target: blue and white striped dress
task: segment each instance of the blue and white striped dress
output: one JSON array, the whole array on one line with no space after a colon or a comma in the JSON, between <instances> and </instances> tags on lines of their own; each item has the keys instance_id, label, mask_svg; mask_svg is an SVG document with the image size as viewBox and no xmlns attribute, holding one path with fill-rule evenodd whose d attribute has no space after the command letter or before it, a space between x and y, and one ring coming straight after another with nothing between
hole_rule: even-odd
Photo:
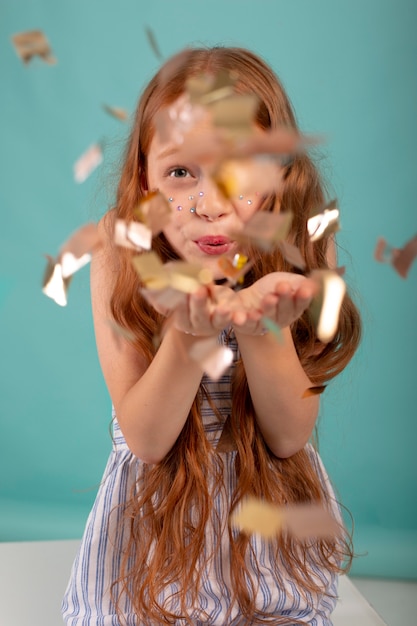
<instances>
[{"instance_id":1,"label":"blue and white striped dress","mask_svg":"<svg viewBox=\"0 0 417 626\"><path fill-rule=\"evenodd\" d=\"M78 554L75 560L62 605L62 612L66 626L121 626L110 593L111 584L118 579L122 549L126 539L121 507L131 493L133 487L143 473L144 464L130 452L115 418L113 448L92 510L89 516ZM260 572L256 602L257 608L273 616L282 616L299 620L310 626L332 626L331 615L335 605L337 594L337 576L328 571L315 569L312 573L314 577L326 590L326 594L301 594L284 570L278 578L272 563L269 544L255 534L251 539ZM234 607L227 624L224 620L230 604L230 586L228 531L223 533L221 550L205 563L199 595L200 606L189 612L196 626L243 626L243 622L238 607ZM205 376L203 382L217 408L224 419L230 414L231 404L230 385L233 365L219 381L214 382ZM222 521L227 520L228 510L227 501L235 486L234 461L235 451L222 453L227 494L221 493L214 500L214 508L221 513ZM216 447L222 432L222 425L205 399L201 411L207 439ZM312 447L307 446L312 459L333 506L335 518L340 519L340 513L331 487L320 459ZM142 626L126 598L123 626ZM223 332L220 336L220 341L229 345L237 356L237 341ZM248 555L249 569L255 572L252 561L253 556ZM167 591L167 597L175 592L174 584ZM208 546L213 539L208 532L206 539ZM183 626L185 621L179 618L176 625ZM170 608L175 612L176 605L172 604Z\"/></svg>"}]
</instances>

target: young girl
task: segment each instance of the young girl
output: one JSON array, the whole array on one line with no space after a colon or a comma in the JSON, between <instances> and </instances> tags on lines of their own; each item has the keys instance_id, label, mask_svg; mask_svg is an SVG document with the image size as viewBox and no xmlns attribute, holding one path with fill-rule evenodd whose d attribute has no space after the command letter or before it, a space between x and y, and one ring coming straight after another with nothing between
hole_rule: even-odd
<instances>
[{"instance_id":1,"label":"young girl","mask_svg":"<svg viewBox=\"0 0 417 626\"><path fill-rule=\"evenodd\" d=\"M287 241L298 247L305 261L307 271L334 266L332 238L326 237L312 242L307 229L308 215L326 202L319 175L308 154L298 151L282 165L281 184L274 193L223 194L214 180L212 162L204 157L204 143L212 129L205 116L185 119L186 133L178 140L168 123L160 133L162 114L171 119L192 78L232 75L235 93L255 95L254 132L297 127L286 93L270 67L246 49L220 48L187 50L172 60L150 81L139 102L118 189L116 206L99 224L106 243L93 260L91 282L93 311L99 358L114 407L113 449L74 566L63 604L64 620L70 626L96 626L178 624L184 625L303 624L329 626L337 597L337 576L351 557L349 545L342 537L298 541L288 533L277 534L273 541L240 532L230 524L230 514L247 495L280 505L319 502L340 521L339 509L318 455L309 442L318 416L319 395L303 396L306 388L322 385L346 367L359 342L359 316L348 294L344 299L335 336L328 344L319 343L308 308L314 295L314 284L285 260L277 245L264 250L237 236L257 212L293 212ZM172 208L172 217L152 240L152 248L164 264L180 259L210 269L214 280L167 307L145 287L132 263L133 250L113 244L116 219L131 221L145 195L158 189ZM194 345L211 336L234 351L233 363L216 382L204 374L189 354ZM244 255L253 263L238 291L222 280L219 258L232 262L236 254ZM282 329L281 342L265 326L265 317ZM109 323L110 318L134 337L116 336Z\"/></svg>"}]
</instances>

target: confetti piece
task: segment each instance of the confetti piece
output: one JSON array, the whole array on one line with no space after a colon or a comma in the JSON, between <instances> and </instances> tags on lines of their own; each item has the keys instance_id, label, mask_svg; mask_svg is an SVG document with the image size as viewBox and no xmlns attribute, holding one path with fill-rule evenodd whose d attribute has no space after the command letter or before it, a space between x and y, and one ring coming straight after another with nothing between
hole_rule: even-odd
<instances>
[{"instance_id":1,"label":"confetti piece","mask_svg":"<svg viewBox=\"0 0 417 626\"><path fill-rule=\"evenodd\" d=\"M26 65L34 56L38 56L45 62L49 64L56 64L56 60L53 56L47 38L41 30L34 30L16 34L12 36L12 41L15 47L17 54Z\"/></svg>"},{"instance_id":2,"label":"confetti piece","mask_svg":"<svg viewBox=\"0 0 417 626\"><path fill-rule=\"evenodd\" d=\"M93 253L101 246L101 239L98 233L97 223L88 223L77 229L66 241L61 247L58 260L61 264L63 277L66 278L74 273L89 262Z\"/></svg>"},{"instance_id":3,"label":"confetti piece","mask_svg":"<svg viewBox=\"0 0 417 626\"><path fill-rule=\"evenodd\" d=\"M153 236L155 236L160 233L171 220L173 211L168 201L163 194L158 191L153 191L147 193L140 201L138 205L134 211L134 215L150 230Z\"/></svg>"},{"instance_id":4,"label":"confetti piece","mask_svg":"<svg viewBox=\"0 0 417 626\"><path fill-rule=\"evenodd\" d=\"M301 397L304 398L322 394L326 388L326 385L321 385L319 386L313 386L306 389L303 393Z\"/></svg>"},{"instance_id":5,"label":"confetti piece","mask_svg":"<svg viewBox=\"0 0 417 626\"><path fill-rule=\"evenodd\" d=\"M83 183L91 174L103 161L103 156L101 146L98 144L93 144L84 152L74 165L74 178L77 183Z\"/></svg>"},{"instance_id":6,"label":"confetti piece","mask_svg":"<svg viewBox=\"0 0 417 626\"><path fill-rule=\"evenodd\" d=\"M284 259L292 265L302 270L306 269L306 265L300 251L297 247L290 243L283 240L278 242L278 246Z\"/></svg>"},{"instance_id":7,"label":"confetti piece","mask_svg":"<svg viewBox=\"0 0 417 626\"><path fill-rule=\"evenodd\" d=\"M256 213L250 218L241 232L234 234L235 238L243 243L250 243L264 250L269 250L285 239L288 234L293 217L291 212L277 213L272 213L260 211Z\"/></svg>"},{"instance_id":8,"label":"confetti piece","mask_svg":"<svg viewBox=\"0 0 417 626\"><path fill-rule=\"evenodd\" d=\"M250 195L256 193L263 195L271 193L278 190L282 184L282 176L283 170L276 160L269 157L261 157L241 159L231 159L223 161L212 174L213 179L226 198L238 197L240 195Z\"/></svg>"},{"instance_id":9,"label":"confetti piece","mask_svg":"<svg viewBox=\"0 0 417 626\"><path fill-rule=\"evenodd\" d=\"M253 265L253 261L249 261L245 255L238 253L234 257L233 261L226 257L220 257L218 260L218 265L226 278L228 278L231 284L243 284L245 275Z\"/></svg>"},{"instance_id":10,"label":"confetti piece","mask_svg":"<svg viewBox=\"0 0 417 626\"><path fill-rule=\"evenodd\" d=\"M282 531L284 519L282 509L272 504L253 497L244 500L237 511L232 514L231 519L232 525L249 534L257 533L267 539L271 539L275 537Z\"/></svg>"},{"instance_id":11,"label":"confetti piece","mask_svg":"<svg viewBox=\"0 0 417 626\"><path fill-rule=\"evenodd\" d=\"M102 105L102 106L105 112L106 112L113 117L121 121L125 122L128 118L128 114L126 110L122 108L110 106L105 104Z\"/></svg>"},{"instance_id":12,"label":"confetti piece","mask_svg":"<svg viewBox=\"0 0 417 626\"><path fill-rule=\"evenodd\" d=\"M315 325L318 339L324 343L330 342L336 334L339 320L340 309L343 301L346 290L345 282L337 272L333 270L315 270L310 273L310 278L316 282L318 286L318 293L314 296L309 309L313 322Z\"/></svg>"},{"instance_id":13,"label":"confetti piece","mask_svg":"<svg viewBox=\"0 0 417 626\"><path fill-rule=\"evenodd\" d=\"M119 349L121 346L121 338L131 342L135 340L135 336L133 332L125 328L112 319L105 320L107 324L111 329Z\"/></svg>"},{"instance_id":14,"label":"confetti piece","mask_svg":"<svg viewBox=\"0 0 417 626\"><path fill-rule=\"evenodd\" d=\"M233 352L230 348L218 344L217 338L209 338L196 342L189 350L189 357L198 364L202 371L206 373L213 381L217 381L223 374L233 361Z\"/></svg>"},{"instance_id":15,"label":"confetti piece","mask_svg":"<svg viewBox=\"0 0 417 626\"><path fill-rule=\"evenodd\" d=\"M202 73L196 76L190 77L186 82L186 90L192 103L198 103L206 106L214 103L229 97L235 95L235 87L237 76L236 72L231 72L227 70L221 70L216 73Z\"/></svg>"},{"instance_id":16,"label":"confetti piece","mask_svg":"<svg viewBox=\"0 0 417 626\"><path fill-rule=\"evenodd\" d=\"M152 242L152 232L145 224L133 221L127 222L122 219L115 220L114 239L115 244L124 247L136 250L150 250Z\"/></svg>"},{"instance_id":17,"label":"confetti piece","mask_svg":"<svg viewBox=\"0 0 417 626\"><path fill-rule=\"evenodd\" d=\"M380 262L390 263L402 278L406 278L411 267L417 255L417 235L416 235L406 243L402 249L394 248L388 245L385 239L379 237L374 254L375 259Z\"/></svg>"},{"instance_id":18,"label":"confetti piece","mask_svg":"<svg viewBox=\"0 0 417 626\"><path fill-rule=\"evenodd\" d=\"M311 503L281 506L275 505L254 497L244 499L238 511L231 515L232 525L247 533L257 533L267 539L275 538L280 532L287 532L300 541L310 538L336 538L340 532L339 524L325 508L319 504Z\"/></svg>"},{"instance_id":19,"label":"confetti piece","mask_svg":"<svg viewBox=\"0 0 417 626\"><path fill-rule=\"evenodd\" d=\"M160 260L158 256L155 252L151 251L133 257L132 261L135 268L146 288L153 290L165 289L167 287L171 287L176 290L185 293L194 293L201 285L207 285L212 282L213 278L211 271L196 264L189 263L182 261L174 261L164 264Z\"/></svg>"},{"instance_id":20,"label":"confetti piece","mask_svg":"<svg viewBox=\"0 0 417 626\"><path fill-rule=\"evenodd\" d=\"M254 133L241 141L236 143L236 148L241 157L257 154L263 154L287 156L293 155L320 141L318 137L304 135L293 129L285 127L266 131L256 128Z\"/></svg>"},{"instance_id":21,"label":"confetti piece","mask_svg":"<svg viewBox=\"0 0 417 626\"><path fill-rule=\"evenodd\" d=\"M57 262L50 256L46 254L47 262L47 266L44 275L42 286L42 292L47 296L52 299L60 306L67 306L67 291L71 277L65 279L62 274L61 264Z\"/></svg>"},{"instance_id":22,"label":"confetti piece","mask_svg":"<svg viewBox=\"0 0 417 626\"><path fill-rule=\"evenodd\" d=\"M143 288L141 289L141 293L146 300L155 308L157 306L159 311L166 315L177 307L181 303L184 301L185 294L169 286L159 290L154 290Z\"/></svg>"},{"instance_id":23,"label":"confetti piece","mask_svg":"<svg viewBox=\"0 0 417 626\"><path fill-rule=\"evenodd\" d=\"M231 135L240 138L252 133L254 126L254 119L258 103L258 98L253 94L233 94L221 100L214 102L209 108L213 125L226 130Z\"/></svg>"},{"instance_id":24,"label":"confetti piece","mask_svg":"<svg viewBox=\"0 0 417 626\"><path fill-rule=\"evenodd\" d=\"M159 61L163 61L163 56L161 52L160 51L156 38L153 32L149 27L145 27L145 31L147 38L149 44L156 57Z\"/></svg>"},{"instance_id":25,"label":"confetti piece","mask_svg":"<svg viewBox=\"0 0 417 626\"><path fill-rule=\"evenodd\" d=\"M307 225L309 236L311 241L316 241L340 230L339 219L339 210L337 206L337 200L334 199L324 207L324 209L311 214L308 220Z\"/></svg>"}]
</instances>

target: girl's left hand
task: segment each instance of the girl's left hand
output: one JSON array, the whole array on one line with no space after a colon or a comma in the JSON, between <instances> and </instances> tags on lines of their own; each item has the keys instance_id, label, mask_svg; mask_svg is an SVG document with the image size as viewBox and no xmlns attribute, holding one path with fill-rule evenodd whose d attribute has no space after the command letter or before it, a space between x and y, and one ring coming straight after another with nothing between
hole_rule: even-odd
<instances>
[{"instance_id":1,"label":"girl's left hand","mask_svg":"<svg viewBox=\"0 0 417 626\"><path fill-rule=\"evenodd\" d=\"M282 329L289 326L299 318L309 306L316 291L316 286L313 281L300 275L286 272L274 272L263 277L249 287L237 292L237 301L233 307L232 321L237 331L248 334L260 334L264 332L262 318L267 317Z\"/></svg>"}]
</instances>

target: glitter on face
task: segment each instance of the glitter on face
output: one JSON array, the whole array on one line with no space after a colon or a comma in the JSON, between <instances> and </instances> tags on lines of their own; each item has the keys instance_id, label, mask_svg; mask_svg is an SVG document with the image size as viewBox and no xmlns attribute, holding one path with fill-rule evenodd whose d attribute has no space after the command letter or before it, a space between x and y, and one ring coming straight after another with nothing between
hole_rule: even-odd
<instances>
[{"instance_id":1,"label":"glitter on face","mask_svg":"<svg viewBox=\"0 0 417 626\"><path fill-rule=\"evenodd\" d=\"M196 212L196 208L195 207L191 207L190 210L191 213L195 213Z\"/></svg>"},{"instance_id":2,"label":"glitter on face","mask_svg":"<svg viewBox=\"0 0 417 626\"><path fill-rule=\"evenodd\" d=\"M243 195L239 195L239 199L242 200L243 199Z\"/></svg>"},{"instance_id":3,"label":"glitter on face","mask_svg":"<svg viewBox=\"0 0 417 626\"><path fill-rule=\"evenodd\" d=\"M202 191L200 191L199 194L200 197L203 197L204 196L204 192Z\"/></svg>"},{"instance_id":4,"label":"glitter on face","mask_svg":"<svg viewBox=\"0 0 417 626\"><path fill-rule=\"evenodd\" d=\"M169 202L173 202L174 198L172 197L170 197L168 198Z\"/></svg>"},{"instance_id":5,"label":"glitter on face","mask_svg":"<svg viewBox=\"0 0 417 626\"><path fill-rule=\"evenodd\" d=\"M188 196L189 201L190 200L193 200L195 198L193 197L195 196L192 195Z\"/></svg>"},{"instance_id":6,"label":"glitter on face","mask_svg":"<svg viewBox=\"0 0 417 626\"><path fill-rule=\"evenodd\" d=\"M248 200L247 203L249 205L253 204L252 203L252 200Z\"/></svg>"},{"instance_id":7,"label":"glitter on face","mask_svg":"<svg viewBox=\"0 0 417 626\"><path fill-rule=\"evenodd\" d=\"M180 206L177 206L177 211L181 211L182 210L182 206L178 205Z\"/></svg>"}]
</instances>

